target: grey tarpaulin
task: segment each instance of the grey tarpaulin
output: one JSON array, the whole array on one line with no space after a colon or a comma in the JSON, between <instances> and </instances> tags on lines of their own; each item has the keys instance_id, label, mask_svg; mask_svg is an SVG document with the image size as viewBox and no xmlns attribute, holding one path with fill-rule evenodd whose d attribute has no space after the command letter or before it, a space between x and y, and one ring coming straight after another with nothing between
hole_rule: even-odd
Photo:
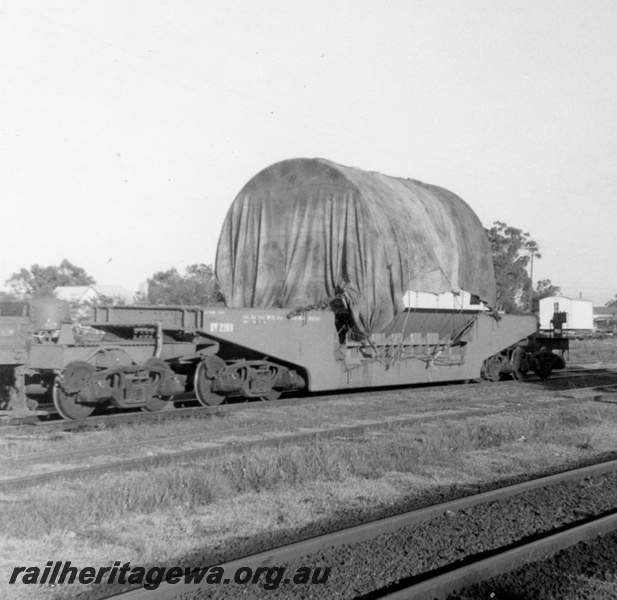
<instances>
[{"instance_id":1,"label":"grey tarpaulin","mask_svg":"<svg viewBox=\"0 0 617 600\"><path fill-rule=\"evenodd\" d=\"M357 330L364 334L382 331L403 307L403 295L408 290L437 293L465 290L493 306L495 301L495 285L490 246L479 219L464 201L445 189L408 179L396 178L339 165L323 159L293 159L274 164L259 173L245 185L234 201L226 217L218 244L216 274L228 306L266 308L276 307L293 308L315 304L342 293L351 309Z\"/></svg>"}]
</instances>

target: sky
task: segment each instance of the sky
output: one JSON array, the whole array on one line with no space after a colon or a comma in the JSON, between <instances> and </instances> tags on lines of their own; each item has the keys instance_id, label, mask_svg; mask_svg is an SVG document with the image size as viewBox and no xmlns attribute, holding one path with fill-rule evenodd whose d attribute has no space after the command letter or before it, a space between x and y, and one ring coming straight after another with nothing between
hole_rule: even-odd
<instances>
[{"instance_id":1,"label":"sky","mask_svg":"<svg viewBox=\"0 0 617 600\"><path fill-rule=\"evenodd\" d=\"M602 306L617 293L617 3L613 0L293 0L9 0L0 0L0 202L3 218L0 239L0 286L21 267L57 265L65 258L88 271L99 284L124 286L133 291L155 272L197 263L213 264L222 223L235 196L252 177L272 163L291 158L316 157L388 175L420 180L452 190L472 207L486 227L499 220L530 233L540 246L541 259L534 261L534 280L549 279L569 297L582 297Z\"/></svg>"}]
</instances>

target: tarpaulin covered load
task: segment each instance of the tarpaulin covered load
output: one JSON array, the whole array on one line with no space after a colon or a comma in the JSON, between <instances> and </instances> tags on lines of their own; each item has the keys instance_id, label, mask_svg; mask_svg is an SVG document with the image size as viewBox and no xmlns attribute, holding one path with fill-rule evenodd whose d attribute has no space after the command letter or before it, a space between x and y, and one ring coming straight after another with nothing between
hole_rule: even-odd
<instances>
[{"instance_id":1,"label":"tarpaulin covered load","mask_svg":"<svg viewBox=\"0 0 617 600\"><path fill-rule=\"evenodd\" d=\"M365 335L382 331L403 308L403 296L407 290L435 293L467 291L493 307L495 300L495 285L490 245L479 219L464 201L445 189L408 179L396 178L339 165L323 159L295 159L281 162L266 168L247 183L235 199L226 217L218 244L216 274L228 306L240 308L305 307L343 295L351 311L357 331Z\"/></svg>"}]
</instances>

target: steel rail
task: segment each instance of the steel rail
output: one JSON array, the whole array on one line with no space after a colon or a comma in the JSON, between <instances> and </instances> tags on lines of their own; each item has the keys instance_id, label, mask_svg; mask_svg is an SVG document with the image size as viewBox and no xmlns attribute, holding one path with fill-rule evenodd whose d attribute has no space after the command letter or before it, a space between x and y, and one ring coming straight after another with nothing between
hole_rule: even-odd
<instances>
[{"instance_id":1,"label":"steel rail","mask_svg":"<svg viewBox=\"0 0 617 600\"><path fill-rule=\"evenodd\" d=\"M209 440L210 447L177 451L163 451L157 455L124 460L115 460L105 463L0 480L0 491L4 491L36 485L63 478L71 479L87 475L97 475L109 472L134 470L184 459L209 458L230 453L239 453L254 448L262 448L296 444L304 444L319 440L326 440L341 437L357 437L365 434L369 431L399 426L412 425L422 422L438 420L459 420L465 418L507 412L515 412L528 409L531 404L519 402L520 398L505 400L511 405L508 409L503 406L468 410L455 410L433 414L399 418L392 418L388 420L301 433L293 433L264 439L241 441ZM64 452L53 455L37 455L30 457L2 459L1 463L46 462L52 460L63 460L94 455L100 456L106 449L100 448ZM206 434L196 433L155 440L122 444L109 449L115 450L141 446L143 447L175 441L185 441L201 437ZM247 436L276 432L280 430L279 425L257 430L253 429L233 430L226 435L242 433ZM487 399L483 399L475 404L485 404Z\"/></svg>"},{"instance_id":2,"label":"steel rail","mask_svg":"<svg viewBox=\"0 0 617 600\"><path fill-rule=\"evenodd\" d=\"M617 471L617 459L520 483L430 506L286 545L217 565L227 572L232 572L241 567L257 568L285 564L329 548L368 541L378 536L422 523L449 512L457 512L485 503L508 499L524 493L562 483L603 475ZM606 532L611 528L617 528L617 513L607 517L597 519L525 545L516 553L510 547L500 555L507 557L499 560L497 554L478 567L475 581L479 581L509 569L508 565L516 564L514 560L523 560L518 554L532 558L550 550L545 550L566 543L571 544ZM382 596L397 600L410 598L417 600L437 597L441 594L470 584L472 568L469 564L469 571L466 566L459 569L458 578L451 574L451 579L447 579L447 574L424 580L411 593L412 587L395 591L384 590ZM107 596L124 600L171 600L177 596L206 588L208 584L189 584L182 582L171 584L164 581L157 590L139 588ZM422 593L427 595L413 595Z\"/></svg>"},{"instance_id":3,"label":"steel rail","mask_svg":"<svg viewBox=\"0 0 617 600\"><path fill-rule=\"evenodd\" d=\"M9 465L17 463L21 466L27 463L50 462L93 456L99 456L106 453L116 453L117 451L150 446L156 444L180 443L194 440L208 436L208 432L201 431L185 434L156 438L143 439L138 441L115 444L111 446L96 446L88 449L64 451L52 454L46 453L19 455L0 459L0 465ZM501 401L507 404L516 403L518 407L522 401L527 401L536 394L531 393L526 395L505 398L499 395L495 395L464 403L464 405L438 406L433 407L430 415L417 414L412 417L422 420L432 418L451 417L456 418L457 413L464 410L467 415L469 410L496 401ZM216 435L217 439L224 436L255 434L293 428L309 429L322 424L308 419L296 419L286 420L283 425L268 425L249 428L248 426L217 430ZM402 419L415 411L413 407L408 410L404 407L380 408L354 412L353 417L355 421L377 419L376 427L385 419L398 417ZM560 397L561 391L547 392L547 395ZM492 412L502 410L504 407L486 408ZM214 438L208 442L217 442Z\"/></svg>"},{"instance_id":4,"label":"steel rail","mask_svg":"<svg viewBox=\"0 0 617 600\"><path fill-rule=\"evenodd\" d=\"M14 417L0 418L0 422L9 421L0 427L0 433L22 428L34 431L59 429L64 430L94 428L100 426L114 426L120 424L147 421L158 421L191 417L204 417L214 414L222 414L248 408L253 409L263 406L265 402L248 402L244 399L238 398L238 402L217 406L175 407L157 412L123 412L107 415L92 416L84 420L75 421L63 420L42 421L35 417ZM364 394L367 390L341 390L334 394L316 394L308 396L289 397L267 402L267 405L287 406L326 401L344 394ZM382 388L371 390L371 394L379 395L407 389L412 393L420 391L423 393L442 390L450 384L436 385L425 384L415 387L407 387ZM604 374L608 377L616 376L617 373L603 368L597 369L582 369L580 374L571 375L567 370L551 377L548 382L566 379L582 378L588 375L599 375ZM500 382L483 382L479 385L494 387L506 387L521 386L519 381L502 381ZM537 384L540 380L534 377L525 381L529 384ZM178 401L197 401L190 396Z\"/></svg>"},{"instance_id":5,"label":"steel rail","mask_svg":"<svg viewBox=\"0 0 617 600\"><path fill-rule=\"evenodd\" d=\"M498 407L464 411L453 411L449 414L415 416L406 418L326 429L301 433L296 433L263 439L243 441L213 441L208 443L215 444L205 448L166 452L155 455L125 460L118 460L96 465L92 465L0 480L0 492L38 485L59 479L71 479L83 476L98 475L115 471L127 471L187 459L196 459L216 457L229 453L240 453L249 449L273 447L295 444L305 444L317 441L363 436L370 431L414 424L437 419L457 420L474 416L481 416L505 411L503 407ZM526 409L528 405L513 405L510 410L514 412ZM246 431L246 435L255 435L254 431ZM71 456L70 452L65 454L64 459ZM100 450L93 453L100 455Z\"/></svg>"},{"instance_id":6,"label":"steel rail","mask_svg":"<svg viewBox=\"0 0 617 600\"><path fill-rule=\"evenodd\" d=\"M65 420L49 421L29 421L0 426L0 433L11 433L19 430L31 432L60 430L89 429L152 421L162 421L186 418L202 418L247 409L251 410L260 408L264 406L295 406L308 405L318 402L330 401L334 398L340 397L342 393L364 394L366 390L356 391L342 390L336 394L317 394L310 396L305 396L286 398L265 402L238 402L217 406L205 406L174 408L157 412L140 412L120 413L90 417L82 421L69 421ZM382 388L370 391L372 395L379 395L398 392L404 389L412 393L438 393L444 389L452 389L452 382L447 384L412 388ZM555 381L584 377L589 374L594 375L604 374L608 377L615 377L617 373L602 369L597 373L587 371L578 375L569 375L565 372L558 377L553 377L550 381ZM493 388L501 388L520 387L520 381L501 381L492 383L484 382L480 385ZM538 383L539 379L530 379L525 382L532 385ZM561 392L565 390L546 390L546 393ZM587 388L574 388L577 389L590 389L601 386L591 386ZM610 387L611 384L605 384L601 387Z\"/></svg>"},{"instance_id":7,"label":"steel rail","mask_svg":"<svg viewBox=\"0 0 617 600\"><path fill-rule=\"evenodd\" d=\"M12 431L21 427L28 431L61 429L65 430L94 428L100 426L114 426L120 424L147 421L158 421L191 417L205 417L215 414L220 414L248 408L253 409L258 408L264 402L238 402L230 404L215 406L172 407L166 410L155 412L122 412L106 415L93 416L83 420L77 420L71 421L62 419L51 421L28 421L5 425L0 428L0 433L4 431ZM298 403L309 398L285 398L274 401L268 401L283 406L293 402ZM192 401L191 397L182 401Z\"/></svg>"},{"instance_id":8,"label":"steel rail","mask_svg":"<svg viewBox=\"0 0 617 600\"><path fill-rule=\"evenodd\" d=\"M0 459L0 466L18 464L22 466L29 463L47 463L105 455L112 455L118 452L123 451L173 443L181 443L198 440L210 434L204 431L152 439L146 439L134 442L127 442L110 446L100 446L78 450L71 450L51 454L45 453L24 455ZM225 444L230 443L222 438L233 436L252 436L294 429L312 429L323 426L306 420L286 420L282 425L272 425L261 427L240 427L232 429L224 429L216 431L216 439L206 439L207 443ZM457 416L457 409L436 414L411 416L403 414L396 415L395 411L375 412L364 415L353 415L356 421L380 418L380 421L367 424L376 427L390 426L396 423L408 423L410 419L421 420L444 417ZM319 429L325 432L330 429ZM384 417L391 420L384 421ZM346 427L354 427L350 424Z\"/></svg>"},{"instance_id":9,"label":"steel rail","mask_svg":"<svg viewBox=\"0 0 617 600\"><path fill-rule=\"evenodd\" d=\"M493 555L411 585L397 591L386 592L382 595L371 594L371 598L387 598L391 600L431 600L445 598L449 594L499 575L513 571L529 563L536 562L583 541L595 538L617 530L617 510L609 515L595 518L583 524L571 526L559 531L503 551L499 551Z\"/></svg>"}]
</instances>

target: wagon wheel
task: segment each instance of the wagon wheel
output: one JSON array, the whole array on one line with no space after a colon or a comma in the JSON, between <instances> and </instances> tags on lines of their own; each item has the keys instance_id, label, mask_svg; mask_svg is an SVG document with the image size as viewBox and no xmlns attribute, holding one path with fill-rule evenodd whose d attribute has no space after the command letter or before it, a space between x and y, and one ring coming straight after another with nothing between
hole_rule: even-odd
<instances>
[{"instance_id":1,"label":"wagon wheel","mask_svg":"<svg viewBox=\"0 0 617 600\"><path fill-rule=\"evenodd\" d=\"M202 406L217 406L227 399L227 393L219 393L212 391L213 380L207 377L206 368L204 363L200 362L195 372L194 379L194 388L197 399Z\"/></svg>"},{"instance_id":2,"label":"wagon wheel","mask_svg":"<svg viewBox=\"0 0 617 600\"><path fill-rule=\"evenodd\" d=\"M526 352L523 348L519 347L513 351L511 359L511 363L512 373L513 378L519 380L523 380L526 378L526 374L528 370L528 366L525 359Z\"/></svg>"},{"instance_id":3,"label":"wagon wheel","mask_svg":"<svg viewBox=\"0 0 617 600\"><path fill-rule=\"evenodd\" d=\"M541 351L533 356L532 367L535 374L538 375L541 380L547 380L551 375L556 356L549 352L543 352Z\"/></svg>"},{"instance_id":4,"label":"wagon wheel","mask_svg":"<svg viewBox=\"0 0 617 600\"><path fill-rule=\"evenodd\" d=\"M540 368L534 369L535 374L543 381L547 380L550 377L552 373L552 365L548 364L549 365L543 364L539 367Z\"/></svg>"},{"instance_id":5,"label":"wagon wheel","mask_svg":"<svg viewBox=\"0 0 617 600\"><path fill-rule=\"evenodd\" d=\"M485 360L482 366L481 376L485 379L489 381L494 382L499 381L501 372L501 360L499 356L493 355Z\"/></svg>"},{"instance_id":6,"label":"wagon wheel","mask_svg":"<svg viewBox=\"0 0 617 600\"><path fill-rule=\"evenodd\" d=\"M276 400L281 396L282 392L273 388L268 392L259 397L261 398L260 399L264 401L269 401Z\"/></svg>"},{"instance_id":7,"label":"wagon wheel","mask_svg":"<svg viewBox=\"0 0 617 600\"><path fill-rule=\"evenodd\" d=\"M85 386L87 386L89 378L96 370L94 366L88 363L81 361L74 361L67 365L55 383L52 393L54 405L59 414L65 419L70 420L76 420L85 419L93 413L97 404L87 402L84 398L82 393Z\"/></svg>"},{"instance_id":8,"label":"wagon wheel","mask_svg":"<svg viewBox=\"0 0 617 600\"><path fill-rule=\"evenodd\" d=\"M150 358L144 363L144 367L151 368L150 375L153 382L153 392L152 396L148 401L146 405L142 407L142 411L149 412L156 412L173 408L173 395L167 396L157 394L158 386L165 377L165 372L170 370L166 362L159 358Z\"/></svg>"}]
</instances>

